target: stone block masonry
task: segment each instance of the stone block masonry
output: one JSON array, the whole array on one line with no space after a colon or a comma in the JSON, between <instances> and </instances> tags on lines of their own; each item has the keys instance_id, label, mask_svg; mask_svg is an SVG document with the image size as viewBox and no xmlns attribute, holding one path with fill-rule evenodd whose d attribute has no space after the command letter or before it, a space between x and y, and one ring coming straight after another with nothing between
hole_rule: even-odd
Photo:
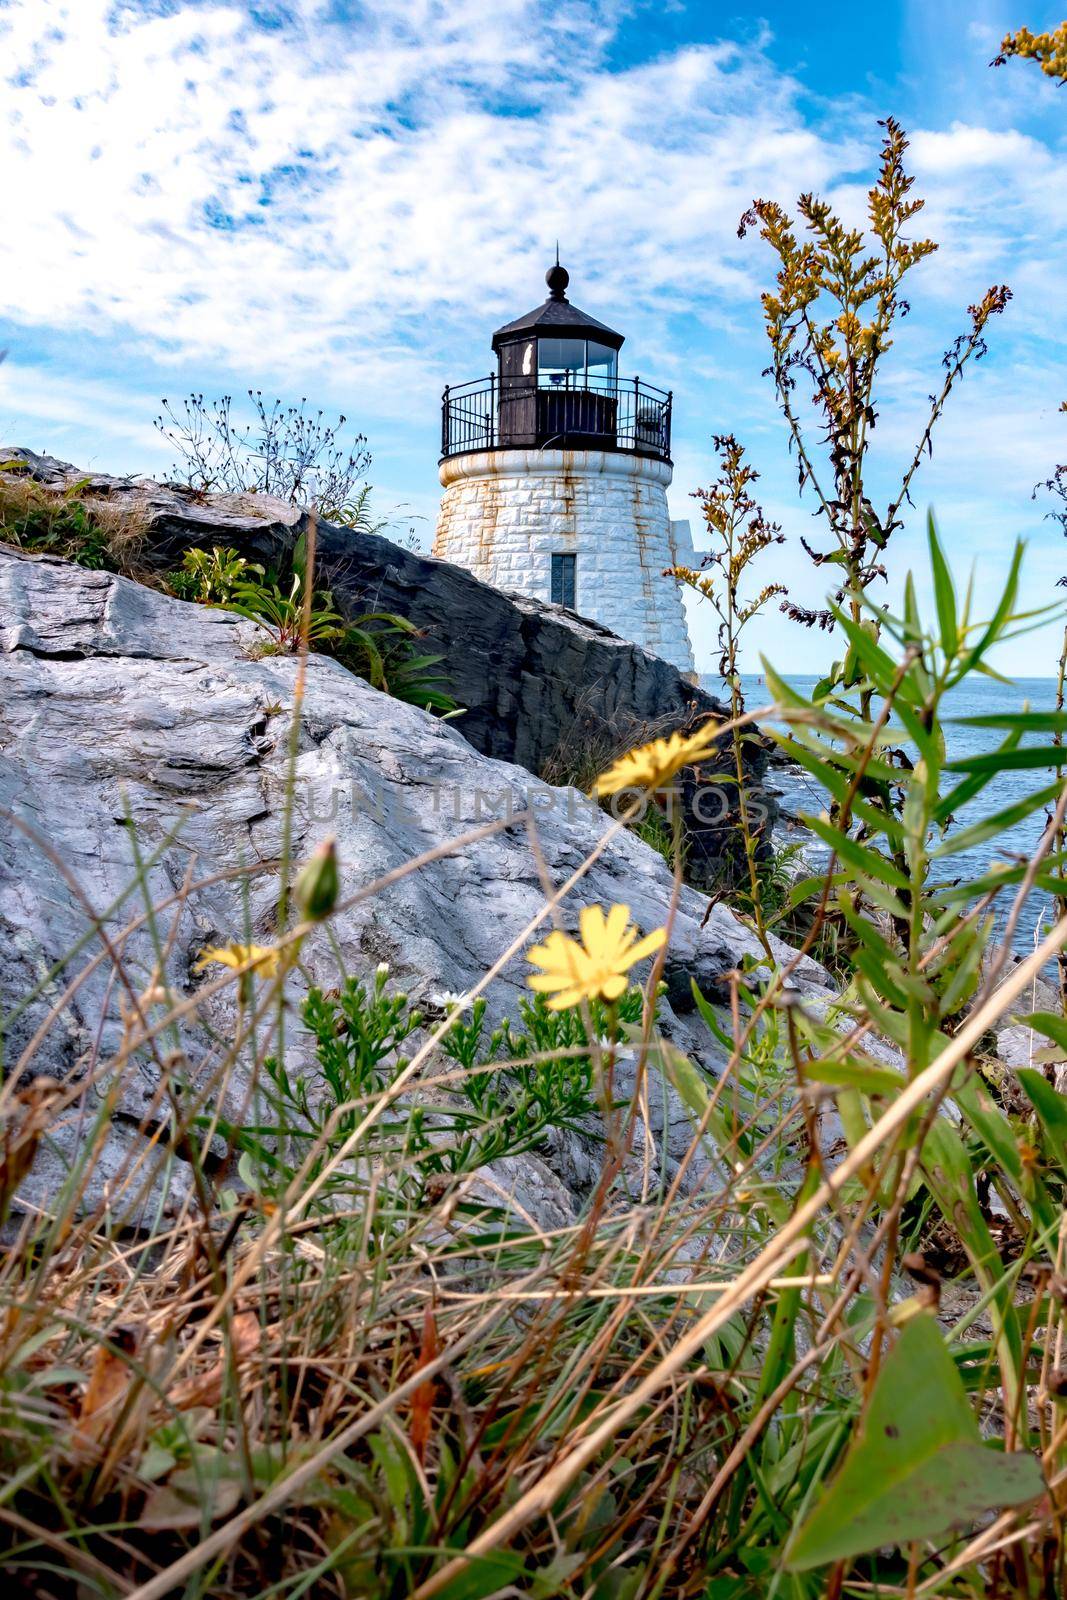
<instances>
[{"instance_id":1,"label":"stone block masonry","mask_svg":"<svg viewBox=\"0 0 1067 1600\"><path fill-rule=\"evenodd\" d=\"M669 662L686 674L695 666L679 587L663 575L664 568L690 557L687 524L671 523L666 497L672 469L667 462L627 453L596 450L532 450L510 449L470 453L445 460L439 469L444 491L433 554L466 567L485 582L547 602L552 600L552 555L575 556L575 610Z\"/></svg>"}]
</instances>

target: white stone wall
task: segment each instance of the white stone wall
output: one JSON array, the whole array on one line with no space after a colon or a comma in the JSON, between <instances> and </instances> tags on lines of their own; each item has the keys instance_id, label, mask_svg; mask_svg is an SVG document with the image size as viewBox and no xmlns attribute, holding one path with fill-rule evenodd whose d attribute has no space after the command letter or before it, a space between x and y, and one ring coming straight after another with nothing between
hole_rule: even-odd
<instances>
[{"instance_id":1,"label":"white stone wall","mask_svg":"<svg viewBox=\"0 0 1067 1600\"><path fill-rule=\"evenodd\" d=\"M446 460L439 469L444 491L434 543L434 554L465 566L487 582L547 601L551 598L551 556L559 552L576 554L576 610L691 673L694 663L679 586L662 576L663 568L687 561L691 551L688 523L671 523L666 497L672 469L664 462L612 451L512 450L474 452Z\"/></svg>"}]
</instances>

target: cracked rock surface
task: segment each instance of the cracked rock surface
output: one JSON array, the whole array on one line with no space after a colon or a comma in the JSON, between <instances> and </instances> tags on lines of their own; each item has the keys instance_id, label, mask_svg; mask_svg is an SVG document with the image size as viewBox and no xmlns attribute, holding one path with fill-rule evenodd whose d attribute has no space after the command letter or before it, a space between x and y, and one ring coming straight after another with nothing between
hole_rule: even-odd
<instances>
[{"instance_id":1,"label":"cracked rock surface","mask_svg":"<svg viewBox=\"0 0 1067 1600\"><path fill-rule=\"evenodd\" d=\"M486 755L517 763L551 784L589 778L618 754L656 736L729 714L721 700L686 679L674 666L573 611L483 583L463 567L414 551L386 537L320 522L318 533L319 577L345 616L384 609L407 618L420 632L420 651L439 656L447 690L464 710L457 724L467 742ZM268 567L283 560L306 525L302 512L269 496L200 493L177 485L92 473L22 448L0 447L0 460L21 459L31 477L50 490L77 492L127 518L140 532L139 560L155 568L175 567L189 548L228 546ZM714 783L715 766L733 774L732 751L704 766L711 781L702 794L688 773L679 786L690 880L705 887L722 885L724 860L736 871L736 785ZM776 792L765 785L769 753L757 737L743 745L752 822L764 821L767 841L778 812Z\"/></svg>"},{"instance_id":2,"label":"cracked rock surface","mask_svg":"<svg viewBox=\"0 0 1067 1600\"><path fill-rule=\"evenodd\" d=\"M172 990L186 996L204 981L191 968L206 945L274 936L286 796L287 745L297 663L291 656L254 656L257 625L227 613L175 600L120 577L0 548L0 809L14 817L0 829L0 1001L5 1015L38 983L43 991L10 1025L4 1056L9 1071L66 985L102 952L91 919L99 917L135 992L150 984L159 940ZM336 835L344 900L487 820L525 812L531 776L522 767L478 753L454 727L380 693L330 659L310 657L293 800L293 854L299 860L328 834ZM610 821L575 790L558 789L529 824L519 819L486 838L448 849L338 914L332 925L346 972L367 975L382 960L416 1001L440 991L464 992L504 955L545 902L545 888L559 888L604 837ZM693 971L706 991L757 944L749 931L720 903L708 915L704 896L681 889L662 1014L666 1035L714 1075L717 1049L691 1005L685 975ZM81 982L22 1069L29 1076L87 1072L106 1060L122 1039L122 987L105 959ZM612 839L562 904L560 924L572 930L582 903L625 901L642 931L664 924L673 882L659 854L622 832ZM554 1224L569 1194L580 1192L596 1156L572 1136L539 1158L517 1158L495 1179ZM136 1144L158 1080L158 1063L145 1055L109 1110L114 1146L103 1169ZM650 1094L657 1158L668 1166L689 1140L689 1118L671 1093ZM226 1038L234 1021L225 990L186 1025L181 1043L192 1066L211 1057L210 1027ZM86 1126L84 1119L58 1129L31 1185L45 1197ZM488 993L491 1016L514 1015L527 970L521 949L507 961ZM308 968L327 987L338 983L338 964L324 935L306 946ZM796 979L814 998L829 991L824 970L805 959ZM309 1053L294 1014L287 1043L291 1070L307 1068ZM144 915L148 902L157 907L154 934Z\"/></svg>"}]
</instances>

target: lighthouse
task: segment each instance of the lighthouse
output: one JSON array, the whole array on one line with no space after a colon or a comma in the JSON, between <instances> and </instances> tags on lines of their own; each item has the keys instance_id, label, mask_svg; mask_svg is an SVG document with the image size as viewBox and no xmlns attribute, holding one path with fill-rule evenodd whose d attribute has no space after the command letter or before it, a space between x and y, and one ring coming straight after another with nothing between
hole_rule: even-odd
<instances>
[{"instance_id":1,"label":"lighthouse","mask_svg":"<svg viewBox=\"0 0 1067 1600\"><path fill-rule=\"evenodd\" d=\"M624 336L576 307L568 298L569 273L557 262L547 273L548 298L533 310L498 329L491 338L497 369L487 377L444 389L439 473L443 491L433 554L466 567L491 584L561 606L593 620L691 674L695 665L679 586L663 569L693 562L688 522L670 520L666 491L671 482L671 393L618 371Z\"/></svg>"}]
</instances>

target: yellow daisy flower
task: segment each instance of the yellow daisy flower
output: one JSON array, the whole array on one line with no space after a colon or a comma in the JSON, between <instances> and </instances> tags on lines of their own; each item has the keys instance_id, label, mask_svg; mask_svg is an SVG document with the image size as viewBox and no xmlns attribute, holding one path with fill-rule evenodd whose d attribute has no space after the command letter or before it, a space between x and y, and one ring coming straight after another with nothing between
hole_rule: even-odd
<instances>
[{"instance_id":1,"label":"yellow daisy flower","mask_svg":"<svg viewBox=\"0 0 1067 1600\"><path fill-rule=\"evenodd\" d=\"M212 948L202 952L193 967L193 971L199 973L212 964L217 964L236 970L250 965L261 977L273 978L278 974L282 954L276 947L238 944Z\"/></svg>"},{"instance_id":2,"label":"yellow daisy flower","mask_svg":"<svg viewBox=\"0 0 1067 1600\"><path fill-rule=\"evenodd\" d=\"M543 944L530 948L528 960L543 971L529 975L528 984L534 991L553 995L547 1003L550 1009L561 1010L582 1000L597 997L610 1001L618 999L628 987L627 972L638 962L661 948L667 936L663 927L641 939L631 923L628 905L615 904L606 915L602 907L594 905L583 908L580 917L581 943L557 931L552 931Z\"/></svg>"},{"instance_id":3,"label":"yellow daisy flower","mask_svg":"<svg viewBox=\"0 0 1067 1600\"><path fill-rule=\"evenodd\" d=\"M596 782L593 792L602 797L612 795L630 788L656 788L671 778L684 767L704 759L711 754L718 726L706 721L695 733L688 735L678 732L654 740L629 752L615 761Z\"/></svg>"}]
</instances>

